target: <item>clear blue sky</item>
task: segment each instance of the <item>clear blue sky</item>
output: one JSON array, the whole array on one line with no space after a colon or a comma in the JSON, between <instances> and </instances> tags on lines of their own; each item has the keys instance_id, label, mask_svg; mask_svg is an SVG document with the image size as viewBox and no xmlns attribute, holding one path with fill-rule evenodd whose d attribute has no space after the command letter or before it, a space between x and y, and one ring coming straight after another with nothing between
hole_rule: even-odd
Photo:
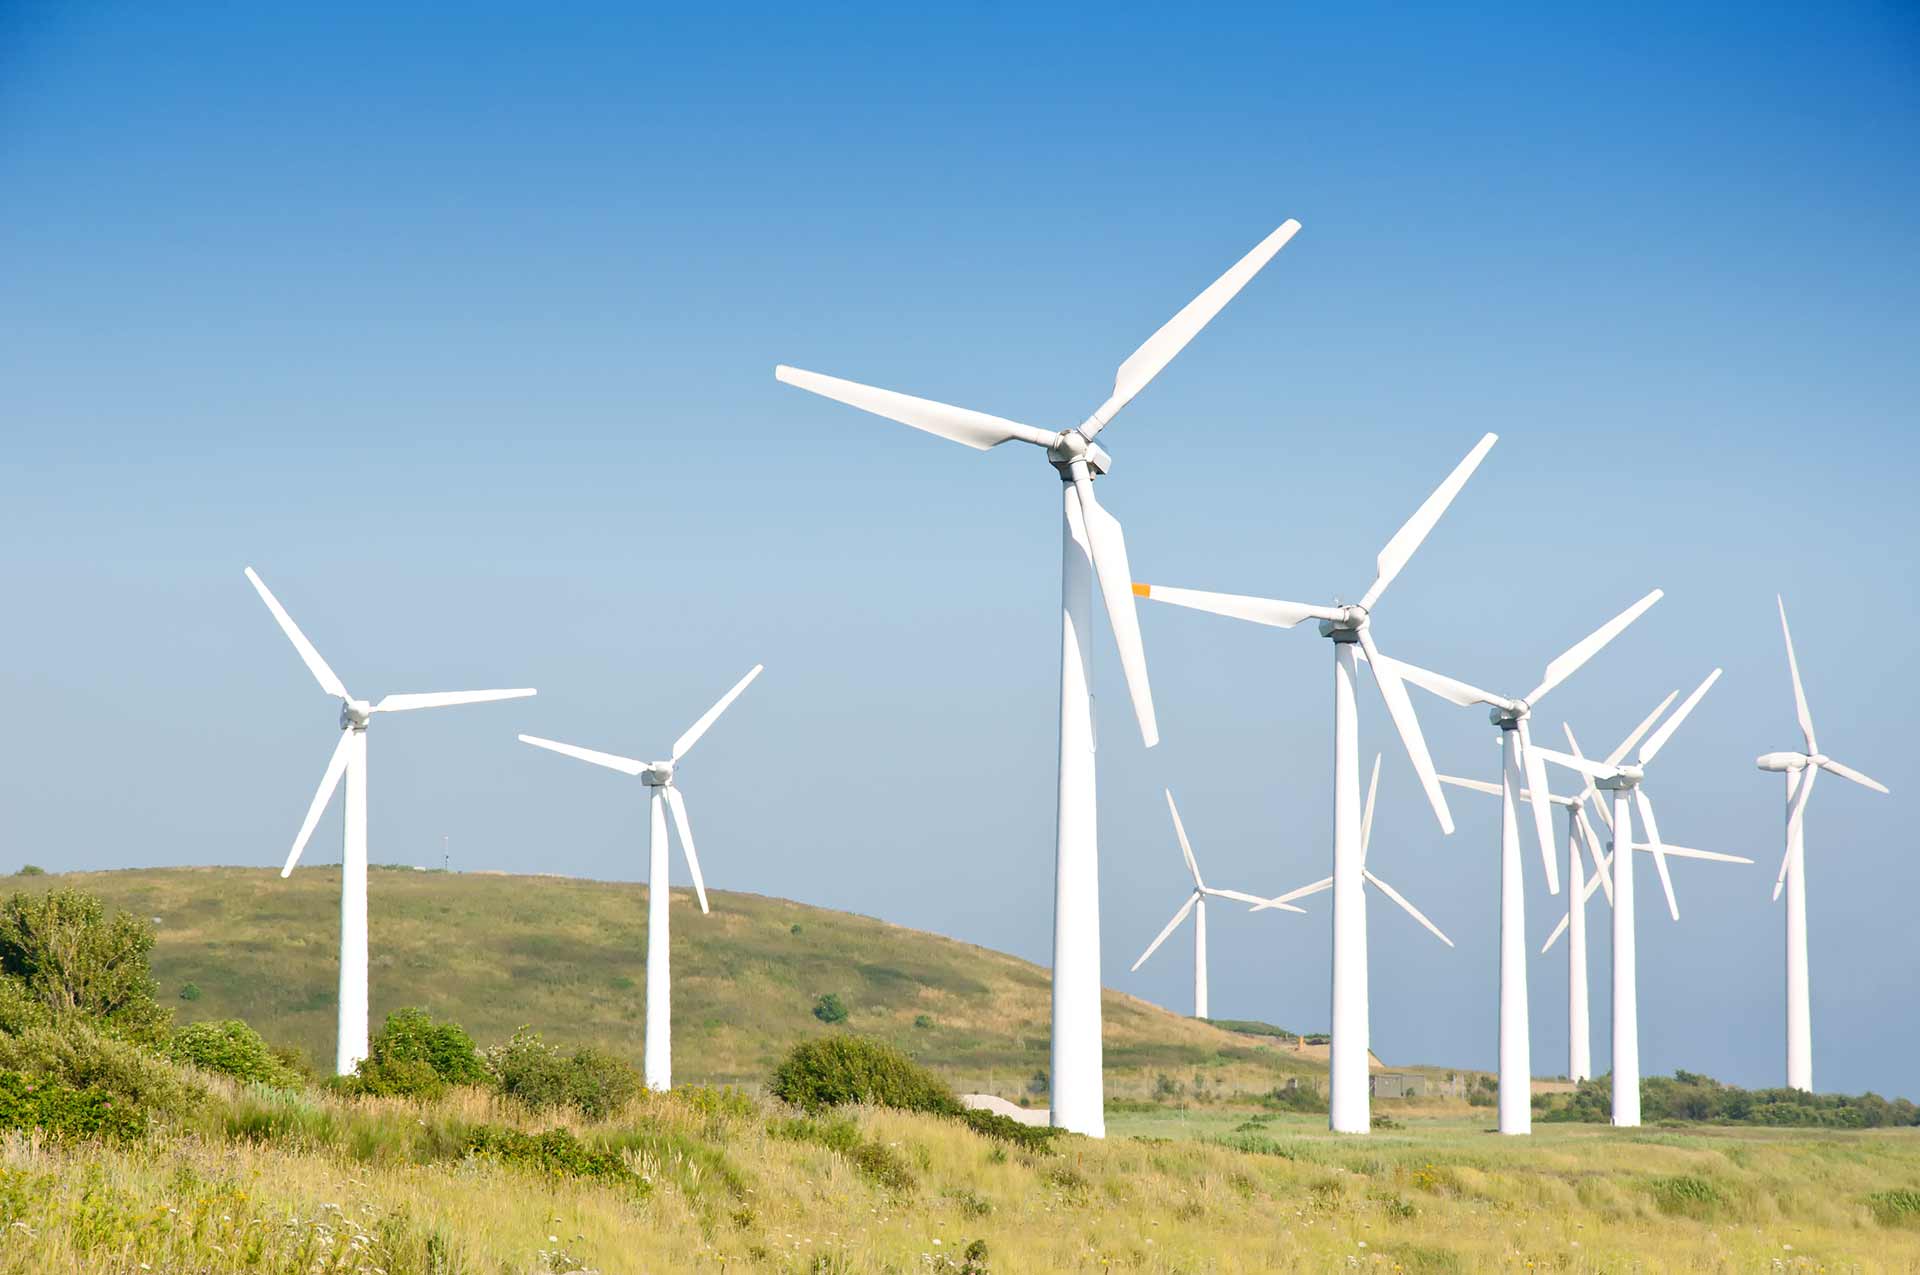
<instances>
[{"instance_id":1,"label":"clear blue sky","mask_svg":"<svg viewBox=\"0 0 1920 1275\"><path fill-rule=\"evenodd\" d=\"M1823 745L1897 794L1822 783L1808 831L1819 1082L1920 1094L1915 844L1901 802L1920 789L1914 680L1920 373L1920 21L1904 5L1413 8L754 10L648 12L631 5L307 6L10 4L0 8L0 547L6 582L0 857L58 868L280 861L333 742L335 717L240 576L255 564L357 693L534 683L537 701L382 719L372 735L373 857L431 863L448 835L457 867L644 875L639 787L516 744L519 730L650 756L755 660L769 669L682 771L710 882L874 914L1043 959L1050 950L1057 484L1032 454L973 454L776 384L782 360L1057 427L1081 420L1133 346L1283 217L1306 229L1104 437L1117 462L1103 489L1146 580L1320 600L1365 589L1378 546L1484 429L1504 439L1378 612L1389 651L1517 694L1561 648L1656 583L1669 598L1541 709L1602 749L1668 690L1728 670L1650 780L1669 839L1753 855L1755 868L1678 865L1681 923L1641 895L1644 1062L1760 1084L1782 1077L1781 793L1753 756L1798 745L1772 596L1788 596ZM1159 787L1173 786L1210 877L1267 892L1324 874L1329 830L1328 650L1321 640L1152 607L1143 620L1166 742L1142 751L1104 634L1099 648L1106 975L1111 985L1190 1009L1190 943L1125 972L1185 890ZM1373 863L1460 941L1447 953L1384 904L1374 906L1374 1044L1387 1060L1494 1063L1495 809L1466 793L1441 839L1369 689L1362 747L1388 755ZM1328 915L1213 917L1215 1012L1324 1026ZM1442 767L1492 776L1495 750L1483 713L1418 701ZM1564 961L1533 960L1534 1068L1564 1069ZM1606 1058L1606 938L1595 947L1596 1058ZM1528 854L1534 944L1559 915ZM314 854L338 856L335 812Z\"/></svg>"}]
</instances>

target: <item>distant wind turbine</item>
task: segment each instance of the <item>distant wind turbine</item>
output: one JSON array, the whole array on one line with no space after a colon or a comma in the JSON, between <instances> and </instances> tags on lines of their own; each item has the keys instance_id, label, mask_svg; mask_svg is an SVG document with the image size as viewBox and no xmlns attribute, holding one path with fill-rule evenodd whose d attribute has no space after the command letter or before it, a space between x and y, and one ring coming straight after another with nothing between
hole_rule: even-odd
<instances>
[{"instance_id":1,"label":"distant wind turbine","mask_svg":"<svg viewBox=\"0 0 1920 1275\"><path fill-rule=\"evenodd\" d=\"M346 780L342 885L336 1072L348 1076L368 1053L369 1017L367 903L367 732L372 714L530 697L537 693L531 688L500 690L389 694L376 703L355 699L252 568L247 566L244 573L323 690L342 701L339 724L342 733L282 870L282 878L290 875L343 774Z\"/></svg>"},{"instance_id":2,"label":"distant wind turbine","mask_svg":"<svg viewBox=\"0 0 1920 1275\"><path fill-rule=\"evenodd\" d=\"M669 809L703 914L710 910L684 800L675 782L676 767L725 710L764 669L758 663L674 742L669 759L647 762L524 734L517 736L524 743L639 778L649 791L650 823L646 981L646 1016L643 1065L645 1086L662 1092L671 1088L671 1027L669 957L669 849L666 820Z\"/></svg>"},{"instance_id":3,"label":"distant wind turbine","mask_svg":"<svg viewBox=\"0 0 1920 1275\"><path fill-rule=\"evenodd\" d=\"M1041 447L1063 484L1062 630L1051 1041L1051 1124L1087 1135L1104 1136L1095 746L1089 679L1092 584L1097 581L1145 746L1155 746L1158 734L1122 527L1094 497L1095 480L1108 472L1112 458L1094 440L1120 410L1133 400L1301 228L1288 219L1145 341L1118 369L1111 395L1078 427L1056 431L783 365L775 369L777 380L981 451L1015 440Z\"/></svg>"},{"instance_id":4,"label":"distant wind turbine","mask_svg":"<svg viewBox=\"0 0 1920 1275\"><path fill-rule=\"evenodd\" d=\"M1778 902L1784 885L1787 896L1786 921L1787 1027L1787 1086L1810 1092L1813 1086L1804 858L1804 812L1818 771L1823 769L1885 795L1889 790L1879 782L1820 753L1781 598L1776 597L1805 752L1772 752L1757 758L1761 770L1784 773L1787 800L1786 851L1772 896Z\"/></svg>"},{"instance_id":5,"label":"distant wind turbine","mask_svg":"<svg viewBox=\"0 0 1920 1275\"><path fill-rule=\"evenodd\" d=\"M1263 898L1238 891L1211 887L1205 885L1170 789L1165 791L1180 850L1194 884L1192 892L1163 929L1131 967L1130 972L1137 971L1185 919L1191 911L1195 919L1195 1001L1194 1018L1209 1019L1207 958L1206 900L1209 896L1254 904L1264 904ZM1302 912L1300 908L1283 905L1287 911Z\"/></svg>"},{"instance_id":6,"label":"distant wind turbine","mask_svg":"<svg viewBox=\"0 0 1920 1275\"><path fill-rule=\"evenodd\" d=\"M1537 746L1540 757L1585 775L1612 794L1610 870L1613 876L1612 1123L1620 1127L1637 1127L1640 1123L1640 1063L1638 1043L1637 970L1632 853L1621 853L1623 847L1651 852L1674 920L1680 918L1667 863L1668 856L1750 863L1751 859L1671 845L1662 841L1649 797L1641 787L1646 768L1723 672L1718 667L1640 747L1634 764L1623 760L1673 699L1672 694L1601 762L1593 762L1578 753L1563 753ZM1647 839L1643 844L1633 841L1632 821L1636 808Z\"/></svg>"}]
</instances>

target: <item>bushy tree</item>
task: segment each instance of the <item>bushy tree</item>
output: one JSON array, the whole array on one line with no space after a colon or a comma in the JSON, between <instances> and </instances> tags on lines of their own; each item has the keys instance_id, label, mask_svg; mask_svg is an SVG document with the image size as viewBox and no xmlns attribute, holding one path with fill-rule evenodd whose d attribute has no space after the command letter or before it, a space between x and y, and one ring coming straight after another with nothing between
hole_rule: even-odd
<instances>
[{"instance_id":1,"label":"bushy tree","mask_svg":"<svg viewBox=\"0 0 1920 1275\"><path fill-rule=\"evenodd\" d=\"M849 1011L842 999L837 993L828 992L817 997L812 1010L813 1015L822 1022L831 1025L845 1021L849 1016Z\"/></svg>"},{"instance_id":2,"label":"bushy tree","mask_svg":"<svg viewBox=\"0 0 1920 1275\"><path fill-rule=\"evenodd\" d=\"M484 1084L490 1079L470 1035L456 1023L436 1023L423 1008L406 1008L390 1013L379 1032L369 1041L369 1056L358 1064L350 1088L358 1092L381 1096L424 1097L436 1096L450 1086Z\"/></svg>"},{"instance_id":3,"label":"bushy tree","mask_svg":"<svg viewBox=\"0 0 1920 1275\"><path fill-rule=\"evenodd\" d=\"M569 1105L590 1119L603 1119L617 1111L639 1091L642 1079L629 1063L605 1051L589 1047L566 1055L524 1026L505 1044L488 1050L483 1062L502 1093L535 1110Z\"/></svg>"},{"instance_id":4,"label":"bushy tree","mask_svg":"<svg viewBox=\"0 0 1920 1275\"><path fill-rule=\"evenodd\" d=\"M193 1023L176 1031L168 1043L167 1052L174 1060L246 1081L291 1089L298 1084L298 1076L280 1060L262 1037L241 1019Z\"/></svg>"},{"instance_id":5,"label":"bushy tree","mask_svg":"<svg viewBox=\"0 0 1920 1275\"><path fill-rule=\"evenodd\" d=\"M783 1101L811 1110L851 1103L868 1103L900 1109L950 1115L958 1114L962 1109L951 1089L936 1075L891 1045L862 1036L835 1034L797 1044L778 1065L771 1079L771 1092Z\"/></svg>"},{"instance_id":6,"label":"bushy tree","mask_svg":"<svg viewBox=\"0 0 1920 1275\"><path fill-rule=\"evenodd\" d=\"M0 904L0 975L14 980L57 1021L82 1016L127 1039L158 1041L165 1033L171 1016L158 1002L149 960L155 937L149 924L124 912L109 915L102 900L71 888L40 894L15 893Z\"/></svg>"}]
</instances>

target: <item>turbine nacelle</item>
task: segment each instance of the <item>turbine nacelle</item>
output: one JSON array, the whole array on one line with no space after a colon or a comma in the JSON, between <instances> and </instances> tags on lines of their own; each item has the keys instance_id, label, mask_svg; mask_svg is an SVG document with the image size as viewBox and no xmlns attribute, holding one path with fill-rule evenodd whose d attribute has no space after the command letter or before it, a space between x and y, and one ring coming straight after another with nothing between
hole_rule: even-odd
<instances>
[{"instance_id":1,"label":"turbine nacelle","mask_svg":"<svg viewBox=\"0 0 1920 1275\"><path fill-rule=\"evenodd\" d=\"M666 787L672 784L675 764L671 761L656 761L647 764L647 768L638 775L643 784L649 787Z\"/></svg>"},{"instance_id":2,"label":"turbine nacelle","mask_svg":"<svg viewBox=\"0 0 1920 1275\"><path fill-rule=\"evenodd\" d=\"M342 701L339 721L341 730L366 730L374 707L368 702L363 700L347 699Z\"/></svg>"},{"instance_id":3,"label":"turbine nacelle","mask_svg":"<svg viewBox=\"0 0 1920 1275\"><path fill-rule=\"evenodd\" d=\"M1317 626L1320 635L1338 642L1358 642L1360 633L1370 626L1370 614L1367 608L1356 604L1337 605L1334 609L1342 613L1341 619L1321 619Z\"/></svg>"},{"instance_id":4,"label":"turbine nacelle","mask_svg":"<svg viewBox=\"0 0 1920 1275\"><path fill-rule=\"evenodd\" d=\"M1799 771L1810 765L1818 765L1818 760L1803 753L1787 751L1765 753L1757 758L1757 765L1760 770L1778 773Z\"/></svg>"},{"instance_id":5,"label":"turbine nacelle","mask_svg":"<svg viewBox=\"0 0 1920 1275\"><path fill-rule=\"evenodd\" d=\"M1637 788L1644 778L1644 771L1641 766L1629 764L1620 764L1609 776L1593 778L1596 788L1612 791L1624 791Z\"/></svg>"}]
</instances>

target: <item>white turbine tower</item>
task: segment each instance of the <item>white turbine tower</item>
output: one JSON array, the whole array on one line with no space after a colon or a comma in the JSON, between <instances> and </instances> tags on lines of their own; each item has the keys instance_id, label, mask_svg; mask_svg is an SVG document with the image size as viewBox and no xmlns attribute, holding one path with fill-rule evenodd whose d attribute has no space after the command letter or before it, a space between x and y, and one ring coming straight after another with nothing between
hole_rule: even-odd
<instances>
[{"instance_id":1,"label":"white turbine tower","mask_svg":"<svg viewBox=\"0 0 1920 1275\"><path fill-rule=\"evenodd\" d=\"M1776 902L1786 890L1787 1086L1810 1092L1813 1086L1804 861L1804 813L1817 771L1823 769L1884 794L1890 791L1879 782L1820 753L1782 602L1777 598L1794 693L1796 712L1805 747L1805 752L1772 752L1756 759L1761 770L1784 773L1787 800L1786 851L1772 896Z\"/></svg>"},{"instance_id":2,"label":"white turbine tower","mask_svg":"<svg viewBox=\"0 0 1920 1275\"><path fill-rule=\"evenodd\" d=\"M1530 804L1550 893L1559 894L1550 796L1544 762L1534 753L1528 722L1534 705L1587 662L1664 595L1656 588L1548 664L1538 685L1521 698L1509 698L1400 661L1400 671L1406 679L1458 705L1486 704L1503 744L1501 855L1499 1072L1498 1127L1502 1134L1523 1135L1531 1133L1531 1055L1525 950L1526 942L1524 893L1517 809L1524 791L1530 793Z\"/></svg>"},{"instance_id":3,"label":"white turbine tower","mask_svg":"<svg viewBox=\"0 0 1920 1275\"><path fill-rule=\"evenodd\" d=\"M1610 871L1613 877L1612 1121L1616 1126L1637 1127L1640 1123L1640 1068L1639 1064L1633 854L1620 852L1623 846L1652 853L1673 919L1680 917L1667 863L1668 856L1751 863L1750 859L1676 846L1662 841L1650 799L1641 786L1646 768L1722 673L1718 667L1640 747L1633 764L1623 759L1673 698L1672 694L1603 761L1596 763L1577 753L1561 753L1535 745L1538 756L1583 774L1612 794ZM1633 841L1632 822L1636 809L1647 840Z\"/></svg>"},{"instance_id":4,"label":"white turbine tower","mask_svg":"<svg viewBox=\"0 0 1920 1275\"><path fill-rule=\"evenodd\" d=\"M1375 580L1358 603L1325 606L1136 583L1135 593L1158 601L1280 628L1290 628L1307 619L1318 619L1320 632L1334 645L1334 726L1333 893L1330 1079L1330 1127L1337 1132L1366 1133L1371 1129L1368 1083L1367 966L1360 829L1359 755L1355 686L1360 650L1364 653L1382 697L1444 833L1451 834L1454 826L1404 684L1394 663L1381 657L1371 632L1371 611L1498 439L1487 433L1377 555Z\"/></svg>"},{"instance_id":5,"label":"white turbine tower","mask_svg":"<svg viewBox=\"0 0 1920 1275\"><path fill-rule=\"evenodd\" d=\"M521 742L639 778L649 791L650 821L645 1025L643 1070L647 1088L661 1092L671 1088L671 1029L669 945L669 848L666 819L670 811L703 915L710 910L684 800L675 782L675 768L724 711L764 669L758 663L674 742L667 760L643 761L524 734L517 736Z\"/></svg>"},{"instance_id":6,"label":"white turbine tower","mask_svg":"<svg viewBox=\"0 0 1920 1275\"><path fill-rule=\"evenodd\" d=\"M1372 885L1403 909L1416 921L1450 948L1454 946L1452 940L1400 893L1374 873L1366 864L1382 757L1377 753L1361 821L1360 846L1361 874L1365 883ZM1332 889L1336 880L1330 876L1272 899L1257 900L1253 911L1279 907L1289 908L1292 901Z\"/></svg>"},{"instance_id":7,"label":"white turbine tower","mask_svg":"<svg viewBox=\"0 0 1920 1275\"><path fill-rule=\"evenodd\" d=\"M531 688L452 692L389 694L376 703L354 698L251 567L244 573L325 693L341 699L339 740L281 872L283 878L290 875L342 776L346 778L344 821L336 1072L348 1076L368 1053L369 1018L367 900L367 731L372 714L528 697L537 693Z\"/></svg>"},{"instance_id":8,"label":"white turbine tower","mask_svg":"<svg viewBox=\"0 0 1920 1275\"><path fill-rule=\"evenodd\" d=\"M1584 842L1597 867L1594 881L1605 889L1610 903L1613 892L1606 876L1605 848L1586 817L1582 799L1549 794L1551 803L1566 810L1568 829L1568 910L1553 938L1570 929L1569 986L1569 1078L1577 1082L1592 1077L1590 1039L1589 984L1584 906L1592 888L1586 875L1580 849ZM1505 796L1504 785L1444 775L1442 782L1497 796ZM1522 799L1532 800L1531 788L1521 793Z\"/></svg>"},{"instance_id":9,"label":"white turbine tower","mask_svg":"<svg viewBox=\"0 0 1920 1275\"><path fill-rule=\"evenodd\" d=\"M1207 960L1206 897L1214 897L1255 904L1266 903L1260 897L1238 891L1209 887L1204 882L1170 790L1165 792L1182 856L1194 883L1193 891L1163 929L1131 967L1130 972L1135 972L1192 912L1195 918L1195 1018L1209 1019ZM1302 912L1300 908L1282 905L1287 911Z\"/></svg>"},{"instance_id":10,"label":"white turbine tower","mask_svg":"<svg viewBox=\"0 0 1920 1275\"><path fill-rule=\"evenodd\" d=\"M1014 439L1041 447L1063 482L1062 624L1055 908L1052 989L1051 1123L1089 1136L1104 1137L1103 1072L1094 737L1089 683L1091 588L1097 578L1145 746L1157 744L1158 734L1121 525L1095 500L1094 480L1108 471L1111 457L1093 440L1297 232L1300 223L1288 219L1154 334L1119 367L1112 394L1081 425L1059 432L785 366L775 368L780 381L982 451Z\"/></svg>"}]
</instances>

